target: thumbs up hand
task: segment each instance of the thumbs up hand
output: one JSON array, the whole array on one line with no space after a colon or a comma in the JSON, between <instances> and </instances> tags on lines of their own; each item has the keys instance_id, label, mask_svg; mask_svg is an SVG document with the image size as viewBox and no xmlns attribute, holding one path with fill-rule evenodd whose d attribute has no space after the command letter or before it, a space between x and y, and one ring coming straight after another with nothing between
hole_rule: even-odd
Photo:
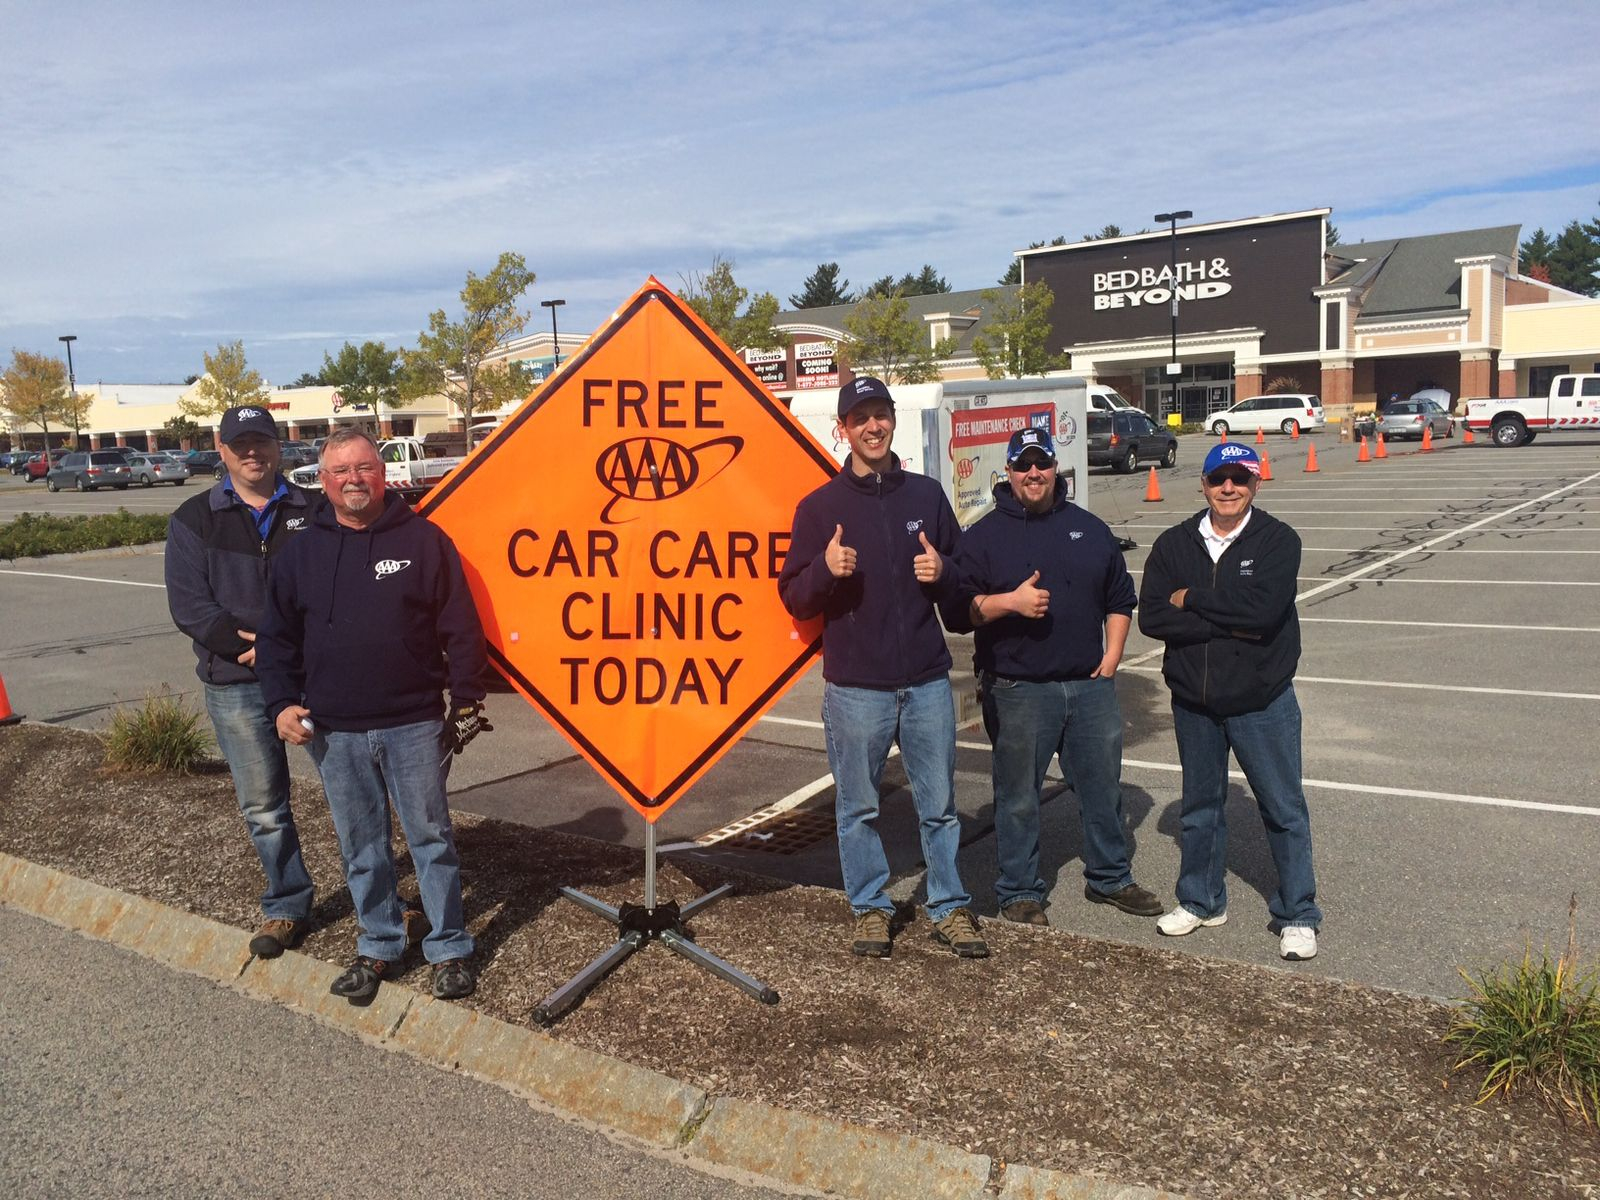
<instances>
[{"instance_id":1,"label":"thumbs up hand","mask_svg":"<svg viewBox=\"0 0 1600 1200\"><path fill-rule=\"evenodd\" d=\"M843 532L842 525L836 525L836 530L825 551L825 561L832 575L836 578L844 578L853 574L856 567L857 554L854 548L843 544Z\"/></svg>"},{"instance_id":2,"label":"thumbs up hand","mask_svg":"<svg viewBox=\"0 0 1600 1200\"><path fill-rule=\"evenodd\" d=\"M1011 610L1028 619L1042 618L1048 612L1050 596L1048 590L1038 587L1040 572L1036 570L1012 592Z\"/></svg>"},{"instance_id":3,"label":"thumbs up hand","mask_svg":"<svg viewBox=\"0 0 1600 1200\"><path fill-rule=\"evenodd\" d=\"M937 582L943 574L944 561L936 549L929 541L925 532L920 532L919 537L923 552L915 557L913 563L915 575L919 583L928 584Z\"/></svg>"}]
</instances>

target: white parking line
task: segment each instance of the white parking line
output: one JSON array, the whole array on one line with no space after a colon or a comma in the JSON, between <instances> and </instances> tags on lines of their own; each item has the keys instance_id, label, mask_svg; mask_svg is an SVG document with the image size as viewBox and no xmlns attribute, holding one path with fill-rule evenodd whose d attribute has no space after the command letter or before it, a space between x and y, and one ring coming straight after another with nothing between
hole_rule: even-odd
<instances>
[{"instance_id":1,"label":"white parking line","mask_svg":"<svg viewBox=\"0 0 1600 1200\"><path fill-rule=\"evenodd\" d=\"M1430 554L1484 554L1557 555L1593 555L1600 554L1600 549L1482 549L1450 546L1437 548L1429 551ZM1363 554L1381 554L1390 552L1385 548L1356 548L1303 546L1304 551L1324 553Z\"/></svg>"},{"instance_id":2,"label":"white parking line","mask_svg":"<svg viewBox=\"0 0 1600 1200\"><path fill-rule=\"evenodd\" d=\"M1295 684L1319 684L1490 695L1577 700L1600 701L1600 693L1579 693L1456 685L1297 675L1293 678ZM1129 663L1118 668L1146 674L1159 674L1160 668Z\"/></svg>"},{"instance_id":3,"label":"white parking line","mask_svg":"<svg viewBox=\"0 0 1600 1200\"><path fill-rule=\"evenodd\" d=\"M1551 581L1449 578L1439 579L1422 579L1389 577L1374 580L1354 577L1367 571L1365 567L1359 572L1355 572L1329 580L1324 586L1313 589L1297 597L1297 603L1308 596L1315 595L1334 586L1348 584L1353 587L1367 584L1388 585L1424 585L1445 584L1483 586L1511 586L1528 587L1579 586L1600 587L1600 581ZM1323 580L1325 576L1297 576L1297 582ZM1144 570L1129 568L1132 576L1142 576ZM1392 555L1382 563L1373 566L1385 565L1397 556Z\"/></svg>"},{"instance_id":4,"label":"white parking line","mask_svg":"<svg viewBox=\"0 0 1600 1200\"><path fill-rule=\"evenodd\" d=\"M1372 619L1309 617L1303 615L1298 618L1301 624L1312 623L1403 626L1409 629L1430 631L1437 630L1478 629L1505 633L1530 632L1600 633L1600 627L1569 627L1534 625L1510 625L1502 623L1479 623L1427 621L1421 626L1416 619Z\"/></svg>"},{"instance_id":5,"label":"white parking line","mask_svg":"<svg viewBox=\"0 0 1600 1200\"><path fill-rule=\"evenodd\" d=\"M164 583L153 583L82 576L60 573L54 573L8 569L0 569L0 574L64 579L80 582L93 582L152 588L165 589Z\"/></svg>"}]
</instances>

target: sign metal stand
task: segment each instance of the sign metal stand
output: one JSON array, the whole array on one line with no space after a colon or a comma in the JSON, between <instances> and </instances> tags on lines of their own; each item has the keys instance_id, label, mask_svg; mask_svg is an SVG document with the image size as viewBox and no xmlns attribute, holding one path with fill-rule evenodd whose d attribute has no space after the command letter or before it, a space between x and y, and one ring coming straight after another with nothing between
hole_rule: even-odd
<instances>
[{"instance_id":1,"label":"sign metal stand","mask_svg":"<svg viewBox=\"0 0 1600 1200\"><path fill-rule=\"evenodd\" d=\"M683 922L690 916L733 890L727 883L680 906L674 900L658 905L656 891L656 832L654 822L646 825L644 904L615 907L574 888L561 887L562 895L606 920L623 932L619 940L536 1006L532 1017L541 1026L551 1025L572 1008L610 972L652 941L659 941L670 950L741 989L764 1004L775 1005L780 1001L778 992L694 943Z\"/></svg>"}]
</instances>

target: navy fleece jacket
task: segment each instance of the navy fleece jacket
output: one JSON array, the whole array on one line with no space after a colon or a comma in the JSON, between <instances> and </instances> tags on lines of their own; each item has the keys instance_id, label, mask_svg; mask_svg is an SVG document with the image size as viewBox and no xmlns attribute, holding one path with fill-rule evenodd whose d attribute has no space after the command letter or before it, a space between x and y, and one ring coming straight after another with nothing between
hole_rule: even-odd
<instances>
[{"instance_id":1,"label":"navy fleece jacket","mask_svg":"<svg viewBox=\"0 0 1600 1200\"><path fill-rule=\"evenodd\" d=\"M838 475L806 497L797 508L788 553L777 584L785 607L796 618L824 617L823 672L826 680L841 686L893 690L925 682L948 672L951 661L934 603L949 592L956 576L950 559L960 536L955 516L939 484L929 477L903 472L895 455L890 471L856 476L849 457ZM842 542L858 552L855 573L835 579L824 556L837 526L843 526ZM922 585L915 579L913 561L922 552L921 532L946 561L940 581Z\"/></svg>"},{"instance_id":2,"label":"navy fleece jacket","mask_svg":"<svg viewBox=\"0 0 1600 1200\"><path fill-rule=\"evenodd\" d=\"M1104 657L1103 622L1108 614L1131 616L1137 597L1124 557L1110 528L1100 519L1065 499L1065 484L1058 479L1052 509L1042 514L1030 513L1014 495L1008 482L995 487L995 508L964 533L958 553L959 587L956 596L940 605L947 627L954 632L973 631L969 605L976 595L1009 592L1039 570L1038 586L1050 592L1049 611L1038 620L1009 614L975 629L976 667L1009 679L1052 681L1088 679Z\"/></svg>"},{"instance_id":3,"label":"navy fleece jacket","mask_svg":"<svg viewBox=\"0 0 1600 1200\"><path fill-rule=\"evenodd\" d=\"M455 548L443 530L416 515L400 497L388 494L383 513L368 529L341 526L325 499L313 513L310 530L295 539L274 560L269 574L267 611L257 642L257 669L269 713L275 719L287 706L303 703L321 729L359 731L442 719L446 686L455 704L483 699L486 661L482 628Z\"/></svg>"}]
</instances>

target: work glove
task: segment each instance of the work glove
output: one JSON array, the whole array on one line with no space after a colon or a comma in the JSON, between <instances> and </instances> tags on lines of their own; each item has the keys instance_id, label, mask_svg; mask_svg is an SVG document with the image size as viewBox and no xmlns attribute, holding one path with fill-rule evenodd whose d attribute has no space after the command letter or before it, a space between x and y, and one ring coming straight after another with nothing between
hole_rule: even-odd
<instances>
[{"instance_id":1,"label":"work glove","mask_svg":"<svg viewBox=\"0 0 1600 1200\"><path fill-rule=\"evenodd\" d=\"M482 702L474 701L460 704L452 704L445 725L445 747L451 754L460 754L480 732L492 731L493 727L483 715Z\"/></svg>"}]
</instances>

